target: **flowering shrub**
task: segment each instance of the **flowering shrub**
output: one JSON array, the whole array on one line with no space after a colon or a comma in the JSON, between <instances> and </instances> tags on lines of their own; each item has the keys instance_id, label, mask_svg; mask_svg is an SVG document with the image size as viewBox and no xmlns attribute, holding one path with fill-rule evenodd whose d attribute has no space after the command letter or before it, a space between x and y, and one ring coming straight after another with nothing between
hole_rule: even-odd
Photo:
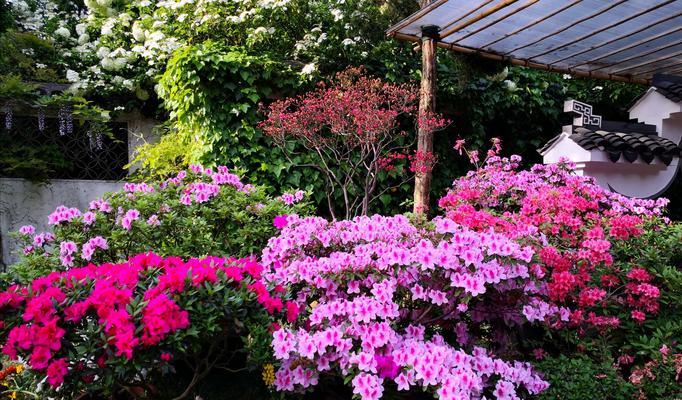
<instances>
[{"instance_id":1,"label":"flowering shrub","mask_svg":"<svg viewBox=\"0 0 682 400\"><path fill-rule=\"evenodd\" d=\"M485 166L455 181L453 189L439 201L447 216L456 222L475 230L493 229L513 237L532 236L536 254L532 270L535 276L546 281L537 293L543 300L572 309L569 324L583 329L589 327L604 329L618 327L623 318L641 322L658 311L660 291L652 282L653 276L644 269L614 259L611 251L614 244L636 238L644 232L645 227L661 222L662 208L668 203L664 198L656 201L630 199L600 188L589 178L573 174L570 164L536 165L528 171L517 171L519 157L508 159L494 156L489 158ZM538 319L543 320L545 315L537 315ZM557 321L557 327L566 325Z\"/></svg>"},{"instance_id":2,"label":"flowering shrub","mask_svg":"<svg viewBox=\"0 0 682 400\"><path fill-rule=\"evenodd\" d=\"M416 117L418 93L414 86L384 82L380 79L366 76L362 68L349 68L337 74L331 85L319 84L317 89L300 96L273 102L267 109L267 119L259 124L264 133L273 139L290 158L302 153L311 155L313 161L297 163L321 171L327 183L326 192L330 216L348 218L356 215L368 215L371 204L389 188L382 188L382 181L379 170L388 171L387 162L397 160L391 155L409 148L411 144L405 140L406 132L400 128L403 119L413 119L425 129L436 131L448 125L448 121L436 114L420 119ZM420 174L429 172L436 160L432 153L419 152L413 157L411 171ZM335 197L341 193L340 212L334 207Z\"/></svg>"},{"instance_id":3,"label":"flowering shrub","mask_svg":"<svg viewBox=\"0 0 682 400\"><path fill-rule=\"evenodd\" d=\"M273 334L272 345L275 357L281 362L273 383L279 390L290 391L316 386L322 374L340 373L352 385L354 393L364 400L381 398L386 391L428 390L443 400L478 397L509 399L542 391L548 386L527 363L501 359L495 355L501 348L496 341L497 329L509 329L525 321L522 310L530 294L537 290L529 265L534 251L494 232L476 232L446 219L414 225L405 216L393 217L358 217L351 221L329 222L321 218L289 216L280 236L271 239L262 254L263 263L268 269L264 277L273 283L290 286L297 297L288 308L288 322Z\"/></svg>"},{"instance_id":4,"label":"flowering shrub","mask_svg":"<svg viewBox=\"0 0 682 400\"><path fill-rule=\"evenodd\" d=\"M641 366L634 367L629 378L630 382L634 385L637 390L637 394L634 398L638 400L655 399L679 399L682 394L682 353L674 353L668 346L664 345L659 350L659 355L652 360Z\"/></svg>"},{"instance_id":5,"label":"flowering shrub","mask_svg":"<svg viewBox=\"0 0 682 400\"><path fill-rule=\"evenodd\" d=\"M187 363L193 376L179 398L188 396L199 381L215 368L229 366L234 340L247 334L250 324L268 325L267 314L281 312L285 306L279 290L271 292L261 279L262 266L250 258L241 259L212 257L184 261L177 257L164 258L152 253L144 253L119 264L90 265L40 277L29 284L12 286L0 294L0 314L4 323L1 331L3 353L13 359L20 357L27 361L30 373L46 379L48 392L57 389L61 398L75 398L82 392L110 395L126 388L135 388L140 397L155 398L166 396L169 386L161 384L179 363Z\"/></svg>"},{"instance_id":6,"label":"flowering shrub","mask_svg":"<svg viewBox=\"0 0 682 400\"><path fill-rule=\"evenodd\" d=\"M541 359L547 355L582 353L593 366L612 364L613 373L620 373L619 382L630 377L633 371L647 371L646 366L658 366L658 348L669 345L673 354L682 351L680 340L682 311L680 307L682 276L678 266L682 256L678 249L682 234L682 226L671 223L662 215L667 199L649 200L630 199L602 189L589 178L573 174L571 164L537 165L526 171L518 171L519 157L503 158L489 154L486 165L455 181L452 190L439 201L447 217L476 231L494 230L533 246L535 255L530 266L531 273L538 281L538 290L523 311L527 318L545 322L552 330L550 340L540 332L525 331L513 339L526 354ZM560 363L554 358L551 362L541 364L550 368L546 379L559 385L545 396L552 398L553 393L561 393L568 398L579 398L591 390L589 379L576 372L565 387L567 376L572 370L568 364L583 362L577 359ZM633 398L632 389L613 381L624 398ZM546 310L570 310L567 322ZM663 398L650 394L641 398Z\"/></svg>"},{"instance_id":7,"label":"flowering shrub","mask_svg":"<svg viewBox=\"0 0 682 400\"><path fill-rule=\"evenodd\" d=\"M52 271L56 266L63 269L90 263L118 262L140 252L154 251L162 255L180 255L184 257L197 257L207 255L235 255L242 256L257 253L276 230L272 223L274 216L288 213L305 212L304 193L286 194L274 200L266 196L262 188L242 183L239 177L224 167L213 169L194 166L162 182L127 183L122 190L91 202L88 211L60 206L47 218L54 231L37 233L32 226L22 227L18 235L25 241L24 256L12 271L21 278L26 279Z\"/></svg>"}]
</instances>

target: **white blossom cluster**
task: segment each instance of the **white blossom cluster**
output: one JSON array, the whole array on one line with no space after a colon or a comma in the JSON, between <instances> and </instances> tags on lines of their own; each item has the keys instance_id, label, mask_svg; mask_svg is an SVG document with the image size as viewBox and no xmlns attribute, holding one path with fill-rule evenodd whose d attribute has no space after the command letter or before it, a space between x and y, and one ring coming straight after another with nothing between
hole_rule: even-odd
<instances>
[{"instance_id":1,"label":"white blossom cluster","mask_svg":"<svg viewBox=\"0 0 682 400\"><path fill-rule=\"evenodd\" d=\"M72 83L72 91L98 90L135 93L142 100L150 96L148 92L164 69L173 52L196 37L204 39L216 37L249 48L278 46L287 32L282 31L282 21L288 17L288 12L307 0L129 0L123 2L110 0L85 0L86 11L84 15L71 16L72 20L59 14L57 6L51 0L37 0L37 11L33 12L25 0L9 0L23 29L41 32L48 20L56 18L59 22L54 32L43 32L43 36L53 38L68 66L64 79ZM367 18L364 14L348 4L348 0L308 0L306 5L320 15L306 15L311 20L328 21L318 23L304 32L296 32L294 36L288 39L292 46L288 56L299 63L301 76L314 75L318 69L320 48L336 47L341 51L348 51L363 43L363 39L354 28L354 22ZM334 34L325 30L330 23L339 27Z\"/></svg>"}]
</instances>

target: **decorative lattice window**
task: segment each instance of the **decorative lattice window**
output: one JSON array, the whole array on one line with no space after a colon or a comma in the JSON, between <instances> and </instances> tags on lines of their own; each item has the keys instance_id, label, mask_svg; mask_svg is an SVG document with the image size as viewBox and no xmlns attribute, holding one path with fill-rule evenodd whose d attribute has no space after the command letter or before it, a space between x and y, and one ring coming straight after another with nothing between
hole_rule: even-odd
<instances>
[{"instance_id":1,"label":"decorative lattice window","mask_svg":"<svg viewBox=\"0 0 682 400\"><path fill-rule=\"evenodd\" d=\"M119 180L126 176L125 166L128 162L128 142L127 123L111 122L104 126L100 123L78 120L73 118L69 107L63 107L48 115L42 110L35 111L29 115L14 110L8 106L0 108L0 177L8 177L36 179L76 179L99 180Z\"/></svg>"}]
</instances>

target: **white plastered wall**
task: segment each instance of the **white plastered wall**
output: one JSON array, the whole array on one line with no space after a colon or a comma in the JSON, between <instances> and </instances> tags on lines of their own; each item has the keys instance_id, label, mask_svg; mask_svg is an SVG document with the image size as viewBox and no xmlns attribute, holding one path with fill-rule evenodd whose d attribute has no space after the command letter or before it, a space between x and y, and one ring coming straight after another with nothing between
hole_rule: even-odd
<instances>
[{"instance_id":1,"label":"white plastered wall","mask_svg":"<svg viewBox=\"0 0 682 400\"><path fill-rule=\"evenodd\" d=\"M600 186L624 195L641 198L655 197L665 190L675 178L678 168L679 159L675 158L671 164L667 166L657 159L648 164L639 159L631 163L621 157L616 163L612 162L605 153L599 150L585 150L568 137L568 133L564 132L562 137L558 140L548 149L543 153L543 163L548 164L557 163L562 158L566 158L576 163L576 174L594 177Z\"/></svg>"}]
</instances>

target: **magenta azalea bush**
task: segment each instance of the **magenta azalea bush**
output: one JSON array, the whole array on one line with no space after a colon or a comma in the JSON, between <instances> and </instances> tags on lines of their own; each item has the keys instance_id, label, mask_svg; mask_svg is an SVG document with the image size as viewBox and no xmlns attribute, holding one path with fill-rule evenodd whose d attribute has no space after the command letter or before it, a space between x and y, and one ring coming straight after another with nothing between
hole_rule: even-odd
<instances>
[{"instance_id":1,"label":"magenta azalea bush","mask_svg":"<svg viewBox=\"0 0 682 400\"><path fill-rule=\"evenodd\" d=\"M269 268L265 275L270 282L290 287L297 296L295 301L300 313L296 320L273 333L272 349L281 366L276 373L275 385L279 390L290 391L316 386L322 374L338 374L350 380L354 393L364 400L381 398L386 390L411 391L429 390L441 399L479 398L484 395L502 399L514 399L529 393L538 393L547 387L547 383L534 372L530 364L501 358L495 355L494 332L484 336L477 334L494 321L506 321L507 329L524 322L523 308L538 289L529 264L534 254L532 249L495 232L477 232L442 218L423 224L414 224L404 216L386 217L359 217L351 221L330 222L322 218L290 216L279 237L271 239L262 256L264 265Z\"/></svg>"},{"instance_id":2,"label":"magenta azalea bush","mask_svg":"<svg viewBox=\"0 0 682 400\"><path fill-rule=\"evenodd\" d=\"M453 187L439 202L447 217L457 223L479 232L495 231L530 244L536 252L530 267L540 283L532 301L543 306L524 309L525 314L551 328L547 333L525 331L509 340L520 345L527 356L537 360L564 355L591 356L593 364L589 368L599 369L605 362L625 380L631 380L632 374L660 357L659 349L667 349L672 354L682 354L682 293L682 272L679 268L682 257L679 247L682 235L679 224L671 223L663 214L668 199L649 200L628 198L598 187L591 178L576 175L568 162L555 165L536 165L528 170L518 170L518 157L501 158L492 153L483 167L454 181ZM552 380L557 386L546 399L560 393L570 399L592 395L581 388L574 393L568 389L581 387L582 383L597 385L593 379L583 380L581 384L566 383L567 371L559 367L568 363L550 361L543 365L551 366ZM665 388L682 387L682 373L658 374L656 395L638 397L642 399L676 398L682 394ZM542 309L570 310L567 320L553 318ZM576 358L575 365L586 365L584 358ZM617 396L612 393L614 399L630 399L631 395Z\"/></svg>"},{"instance_id":3,"label":"magenta azalea bush","mask_svg":"<svg viewBox=\"0 0 682 400\"><path fill-rule=\"evenodd\" d=\"M582 329L596 328L600 330L615 328L625 319L641 323L649 316L658 312L660 291L655 285L651 273L625 259L614 259L612 248L618 244L637 239L648 228L665 225L668 221L661 217L667 199L645 200L633 199L607 191L596 185L591 178L575 175L570 164L536 165L528 171L518 171L518 158L506 159L491 157L485 166L455 181L452 190L438 202L449 219L468 228L483 232L492 229L511 238L534 238L532 243L537 256L533 261L533 271L545 282L539 293L543 300L559 306L569 307L571 311L569 323L558 323L557 327L569 325ZM537 315L537 319L544 319L544 315Z\"/></svg>"},{"instance_id":4,"label":"magenta azalea bush","mask_svg":"<svg viewBox=\"0 0 682 400\"><path fill-rule=\"evenodd\" d=\"M276 198L267 197L263 188L243 183L238 176L222 165L215 169L192 166L188 170L180 172L175 176L159 182L126 183L121 191L110 194L91 202L88 210L79 210L73 207L59 206L48 218L53 232L36 232L32 226L22 227L18 236L24 243L24 256L12 269L11 279L29 280L34 277L58 269L63 269L95 263L118 262L142 252L153 251L161 255L178 255L184 257L199 257L207 255L242 256L257 254L276 231L271 221L278 215L292 213L306 213L309 209L304 200L304 192L286 193Z\"/></svg>"},{"instance_id":5,"label":"magenta azalea bush","mask_svg":"<svg viewBox=\"0 0 682 400\"><path fill-rule=\"evenodd\" d=\"M134 388L137 398L159 398L172 397L167 388L160 385L178 364L188 364L194 375L180 396L187 397L196 384L211 370L229 365L234 341L249 334L248 325L256 323L267 326L270 314L281 312L286 306L280 291L271 291L261 279L262 266L251 258L242 259L210 257L185 261L177 257L164 258L152 253L144 253L118 264L89 265L43 276L26 285L15 285L0 294L0 315L4 323L2 329L3 344L2 352L12 360L24 359L37 382L46 377L47 387L38 396L45 397L55 392L62 398L75 398L82 393L112 395Z\"/></svg>"}]
</instances>

